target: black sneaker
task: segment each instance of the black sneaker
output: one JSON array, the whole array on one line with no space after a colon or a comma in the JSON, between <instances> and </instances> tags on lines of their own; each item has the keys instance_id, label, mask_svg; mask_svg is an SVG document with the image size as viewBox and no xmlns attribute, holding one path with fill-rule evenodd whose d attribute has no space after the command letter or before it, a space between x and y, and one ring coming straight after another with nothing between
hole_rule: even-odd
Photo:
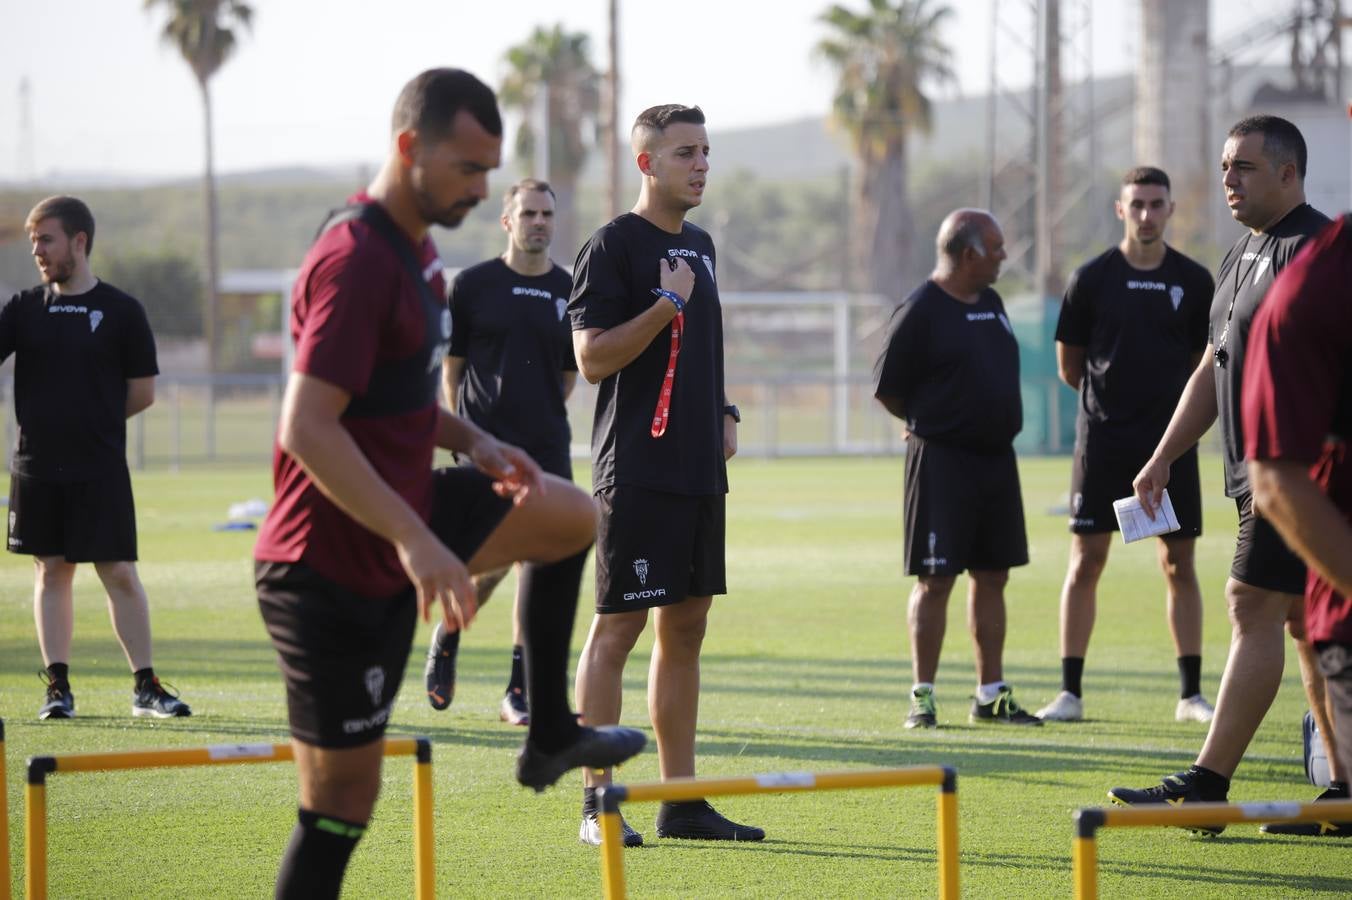
<instances>
[{"instance_id":1,"label":"black sneaker","mask_svg":"<svg viewBox=\"0 0 1352 900\"><path fill-rule=\"evenodd\" d=\"M163 685L158 677L154 677L134 694L132 712L133 716L140 717L148 716L158 718L187 717L192 715L190 707L179 699L179 695L172 685Z\"/></svg>"},{"instance_id":2,"label":"black sneaker","mask_svg":"<svg viewBox=\"0 0 1352 900\"><path fill-rule=\"evenodd\" d=\"M499 710L500 720L512 725L523 726L529 725L529 710L524 694L520 688L513 688L506 693L501 701Z\"/></svg>"},{"instance_id":3,"label":"black sneaker","mask_svg":"<svg viewBox=\"0 0 1352 900\"><path fill-rule=\"evenodd\" d=\"M1041 726L1043 722L1040 718L1025 711L1013 697L1012 688L1003 685L999 690L996 696L990 703L982 704L974 700L969 719L973 723L1011 724L1016 725Z\"/></svg>"},{"instance_id":4,"label":"black sneaker","mask_svg":"<svg viewBox=\"0 0 1352 900\"><path fill-rule=\"evenodd\" d=\"M425 671L425 683L428 701L434 710L442 711L450 706L455 695L457 662L460 639L460 632L444 634L442 625L438 625L434 633L428 653Z\"/></svg>"},{"instance_id":5,"label":"black sneaker","mask_svg":"<svg viewBox=\"0 0 1352 900\"><path fill-rule=\"evenodd\" d=\"M582 820L579 832L579 842L593 846L600 846L602 842L599 815L593 813L585 815ZM643 845L643 838L640 832L635 831L621 816L622 840L622 847L638 847Z\"/></svg>"},{"instance_id":6,"label":"black sneaker","mask_svg":"<svg viewBox=\"0 0 1352 900\"><path fill-rule=\"evenodd\" d=\"M662 802L656 820L656 834L662 838L741 841L762 841L765 837L764 829L732 822L716 811L706 800L676 803Z\"/></svg>"},{"instance_id":7,"label":"black sneaker","mask_svg":"<svg viewBox=\"0 0 1352 900\"><path fill-rule=\"evenodd\" d=\"M1117 805L1127 807L1154 804L1166 804L1177 806L1186 802L1225 802L1227 798L1223 792L1218 796L1205 796L1198 786L1196 774L1190 770L1163 777L1160 785L1142 789L1134 789L1115 787L1108 792L1108 797ZM1180 826L1198 836L1213 837L1224 831L1225 825Z\"/></svg>"},{"instance_id":8,"label":"black sneaker","mask_svg":"<svg viewBox=\"0 0 1352 900\"><path fill-rule=\"evenodd\" d=\"M516 777L519 783L540 792L554 783L568 770L580 767L599 769L608 768L624 762L642 750L646 743L646 735L635 729L618 726L605 726L597 727L581 726L576 741L554 753L539 751L528 739L518 756Z\"/></svg>"},{"instance_id":9,"label":"black sneaker","mask_svg":"<svg viewBox=\"0 0 1352 900\"><path fill-rule=\"evenodd\" d=\"M921 728L937 728L936 706L932 688L920 688L912 691L911 698L910 712L903 726L908 729Z\"/></svg>"},{"instance_id":10,"label":"black sneaker","mask_svg":"<svg viewBox=\"0 0 1352 900\"><path fill-rule=\"evenodd\" d=\"M1293 822L1264 824L1260 828L1261 833L1277 835L1323 837L1352 837L1352 822L1317 821L1319 822ZM1329 789L1320 794L1314 802L1349 799L1349 792L1341 790Z\"/></svg>"},{"instance_id":11,"label":"black sneaker","mask_svg":"<svg viewBox=\"0 0 1352 900\"><path fill-rule=\"evenodd\" d=\"M46 684L46 700L40 708L38 716L39 720L56 719L69 719L75 717L74 698L68 682L63 681L55 682L47 671L41 669L38 674Z\"/></svg>"}]
</instances>

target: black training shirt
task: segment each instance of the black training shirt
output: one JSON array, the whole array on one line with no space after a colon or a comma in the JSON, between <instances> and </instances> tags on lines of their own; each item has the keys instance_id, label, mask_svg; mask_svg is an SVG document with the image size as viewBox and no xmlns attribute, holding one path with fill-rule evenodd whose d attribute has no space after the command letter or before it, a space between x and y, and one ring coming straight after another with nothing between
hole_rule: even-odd
<instances>
[{"instance_id":1,"label":"black training shirt","mask_svg":"<svg viewBox=\"0 0 1352 900\"><path fill-rule=\"evenodd\" d=\"M713 242L705 231L687 222L679 235L668 233L636 214L626 213L599 229L581 250L574 271L574 284L569 310L573 330L610 329L631 320L660 299L650 292L659 285L659 262L684 257L696 279L684 313L684 332L674 382L666 434L654 439L650 430L671 351L671 328L664 328L633 362L600 382L592 436L593 490L623 484L688 495L714 495L728 491L723 449L724 363L721 307L715 278L716 260Z\"/></svg>"},{"instance_id":2,"label":"black training shirt","mask_svg":"<svg viewBox=\"0 0 1352 900\"><path fill-rule=\"evenodd\" d=\"M1241 398L1245 352L1253 318L1275 277L1291 260L1306 240L1331 221L1308 204L1301 204L1263 234L1245 234L1225 256L1218 271L1216 293L1210 311L1210 342L1227 358L1224 366L1217 365L1215 372L1217 406L1223 441L1226 496L1237 497L1249 490L1242 429Z\"/></svg>"},{"instance_id":3,"label":"black training shirt","mask_svg":"<svg viewBox=\"0 0 1352 900\"><path fill-rule=\"evenodd\" d=\"M1086 349L1076 437L1083 442L1090 431L1118 444L1152 451L1165 429L1194 366L1193 360L1207 345L1209 310L1215 286L1207 269L1170 247L1159 266L1150 270L1135 269L1116 246L1074 271L1065 293L1055 334L1056 341Z\"/></svg>"},{"instance_id":4,"label":"black training shirt","mask_svg":"<svg viewBox=\"0 0 1352 900\"><path fill-rule=\"evenodd\" d=\"M545 275L531 276L516 273L499 257L463 270L454 280L449 291L453 326L449 355L464 358L465 365L458 391L458 411L489 433L522 448L537 459L568 452L570 438L560 372L576 369L570 330L565 314L573 282L565 270L555 264Z\"/></svg>"},{"instance_id":5,"label":"black training shirt","mask_svg":"<svg viewBox=\"0 0 1352 900\"><path fill-rule=\"evenodd\" d=\"M891 318L887 343L875 366L875 396L899 399L909 430L919 437L988 453L1008 449L1022 426L1018 346L1000 296L991 288L984 289L973 304L962 303L929 279L896 308Z\"/></svg>"},{"instance_id":6,"label":"black training shirt","mask_svg":"<svg viewBox=\"0 0 1352 900\"><path fill-rule=\"evenodd\" d=\"M105 282L98 282L92 290L79 295L62 295L43 285L15 294L0 310L0 362L15 353L14 403L19 429L18 446L12 460L13 473L62 482L85 481L126 465L126 412L128 379L158 375L155 343L143 308L137 300Z\"/></svg>"}]
</instances>

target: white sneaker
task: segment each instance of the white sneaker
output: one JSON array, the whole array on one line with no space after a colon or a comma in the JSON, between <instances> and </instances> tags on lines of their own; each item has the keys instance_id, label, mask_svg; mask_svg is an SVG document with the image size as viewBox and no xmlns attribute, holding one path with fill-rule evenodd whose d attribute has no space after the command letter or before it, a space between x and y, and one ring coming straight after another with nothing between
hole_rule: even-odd
<instances>
[{"instance_id":1,"label":"white sneaker","mask_svg":"<svg viewBox=\"0 0 1352 900\"><path fill-rule=\"evenodd\" d=\"M1177 703L1175 716L1176 720L1181 722L1190 721L1206 723L1212 720L1214 713L1214 707L1200 694L1196 694L1189 697L1181 699Z\"/></svg>"},{"instance_id":2,"label":"white sneaker","mask_svg":"<svg viewBox=\"0 0 1352 900\"><path fill-rule=\"evenodd\" d=\"M1083 706L1082 699L1063 689L1052 701L1041 709L1037 711L1036 715L1039 719L1054 721L1079 721L1083 719Z\"/></svg>"}]
</instances>

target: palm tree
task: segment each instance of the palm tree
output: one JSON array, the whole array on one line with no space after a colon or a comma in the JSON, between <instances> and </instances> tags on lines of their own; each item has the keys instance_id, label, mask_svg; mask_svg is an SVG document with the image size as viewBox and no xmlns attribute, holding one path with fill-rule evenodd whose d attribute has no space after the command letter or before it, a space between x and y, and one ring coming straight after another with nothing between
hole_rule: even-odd
<instances>
[{"instance_id":1,"label":"palm tree","mask_svg":"<svg viewBox=\"0 0 1352 900\"><path fill-rule=\"evenodd\" d=\"M567 33L559 23L550 28L537 27L526 41L508 49L504 57L508 70L499 89L499 98L504 107L515 109L524 115L516 136L516 153L529 174L534 168L538 137L532 115L541 99L546 103L548 136L548 179L556 195L556 226L554 244L558 256L569 262L579 248L575 204L577 184L590 148L596 144L601 76L590 60L589 36L584 33Z\"/></svg>"},{"instance_id":2,"label":"palm tree","mask_svg":"<svg viewBox=\"0 0 1352 900\"><path fill-rule=\"evenodd\" d=\"M913 217L908 198L908 139L913 132L929 133L931 125L931 102L922 89L926 82L953 80L949 49L939 40L939 28L952 13L951 7L924 0L868 0L868 10L860 14L835 3L819 17L834 32L818 44L817 52L837 69L838 82L833 103L833 119L850 137L858 166L850 270L867 281L851 287L894 295L910 280L915 239Z\"/></svg>"},{"instance_id":3,"label":"palm tree","mask_svg":"<svg viewBox=\"0 0 1352 900\"><path fill-rule=\"evenodd\" d=\"M241 0L143 0L145 10L153 13L160 7L166 7L168 17L162 32L164 42L178 50L191 69L198 85L203 103L205 150L204 190L206 213L206 336L209 372L216 372L220 321L217 289L219 276L218 217L214 165L212 108L209 83L237 47L237 30L251 27L253 10Z\"/></svg>"}]
</instances>

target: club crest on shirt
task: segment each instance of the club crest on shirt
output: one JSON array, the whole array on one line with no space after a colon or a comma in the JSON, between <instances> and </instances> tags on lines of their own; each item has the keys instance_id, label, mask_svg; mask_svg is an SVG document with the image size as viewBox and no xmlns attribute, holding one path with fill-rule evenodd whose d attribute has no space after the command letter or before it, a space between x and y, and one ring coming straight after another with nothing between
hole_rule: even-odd
<instances>
[{"instance_id":1,"label":"club crest on shirt","mask_svg":"<svg viewBox=\"0 0 1352 900\"><path fill-rule=\"evenodd\" d=\"M1182 286L1174 285L1169 288L1169 296L1174 310L1176 311L1180 308L1181 301L1184 295L1184 291Z\"/></svg>"},{"instance_id":2,"label":"club crest on shirt","mask_svg":"<svg viewBox=\"0 0 1352 900\"><path fill-rule=\"evenodd\" d=\"M1256 268L1253 279L1253 284L1257 285L1264 272L1270 263L1270 257L1262 257L1257 260Z\"/></svg>"},{"instance_id":3,"label":"club crest on shirt","mask_svg":"<svg viewBox=\"0 0 1352 900\"><path fill-rule=\"evenodd\" d=\"M710 274L711 278L715 278L714 265L710 256L706 255L702 255L702 259L706 267Z\"/></svg>"},{"instance_id":4,"label":"club crest on shirt","mask_svg":"<svg viewBox=\"0 0 1352 900\"><path fill-rule=\"evenodd\" d=\"M556 297L555 301L557 316L559 321L562 321L565 315L567 306L567 299L562 297Z\"/></svg>"},{"instance_id":5,"label":"club crest on shirt","mask_svg":"<svg viewBox=\"0 0 1352 900\"><path fill-rule=\"evenodd\" d=\"M1012 336L1015 334L1011 323L1004 313L1000 313L998 317L1000 322L1005 328L1008 333Z\"/></svg>"},{"instance_id":6,"label":"club crest on shirt","mask_svg":"<svg viewBox=\"0 0 1352 900\"><path fill-rule=\"evenodd\" d=\"M99 310L93 310L89 313L90 329L91 333L96 331L103 318L103 312Z\"/></svg>"},{"instance_id":7,"label":"club crest on shirt","mask_svg":"<svg viewBox=\"0 0 1352 900\"><path fill-rule=\"evenodd\" d=\"M452 320L450 310L442 310L440 322L442 339L450 339L452 328Z\"/></svg>"}]
</instances>

